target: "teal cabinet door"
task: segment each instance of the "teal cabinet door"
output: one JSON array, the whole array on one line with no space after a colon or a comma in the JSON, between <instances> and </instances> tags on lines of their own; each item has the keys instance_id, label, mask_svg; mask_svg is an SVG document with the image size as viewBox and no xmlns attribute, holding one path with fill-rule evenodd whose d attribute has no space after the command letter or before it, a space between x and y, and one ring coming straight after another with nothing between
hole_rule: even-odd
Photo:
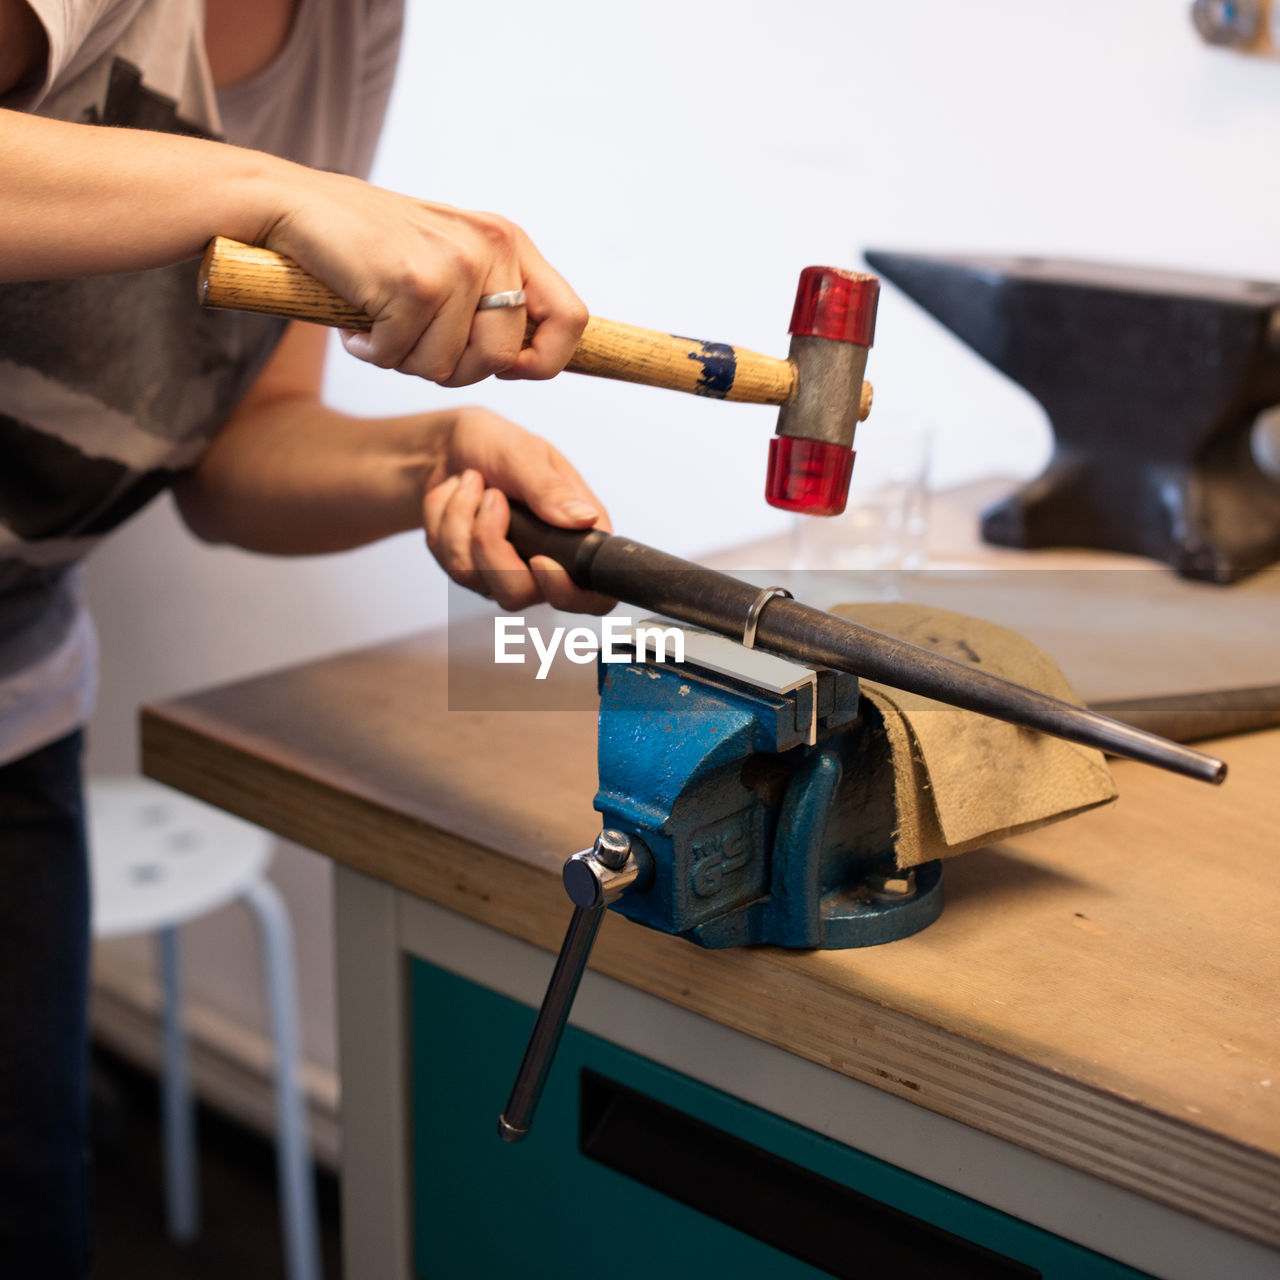
<instances>
[{"instance_id":1,"label":"teal cabinet door","mask_svg":"<svg viewBox=\"0 0 1280 1280\"><path fill-rule=\"evenodd\" d=\"M804 1280L831 1275L870 1280L1140 1280L1138 1272L571 1027L567 1029L532 1135L518 1145L503 1144L495 1129L533 1022L534 1010L416 958L411 970L414 1257L418 1277L521 1280L604 1276L612 1280Z\"/></svg>"}]
</instances>

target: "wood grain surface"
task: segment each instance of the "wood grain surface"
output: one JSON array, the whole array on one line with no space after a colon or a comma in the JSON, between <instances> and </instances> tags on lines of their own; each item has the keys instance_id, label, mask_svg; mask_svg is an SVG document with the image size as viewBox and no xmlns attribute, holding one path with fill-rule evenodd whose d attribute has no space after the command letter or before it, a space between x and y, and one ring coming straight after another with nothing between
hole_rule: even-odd
<instances>
[{"instance_id":1,"label":"wood grain surface","mask_svg":"<svg viewBox=\"0 0 1280 1280\"><path fill-rule=\"evenodd\" d=\"M905 942L857 951L793 953L770 947L710 953L610 915L592 963L602 972L902 1098L1276 1248L1280 1236L1280 730L1218 742L1233 771L1220 790L1126 762L1114 768L1122 797L1114 806L955 860L946 871L947 906L939 922ZM590 712L448 712L444 639L434 634L360 651L152 707L142 714L145 772L376 877L551 950L557 947L570 910L558 878L563 859L596 835L594 717Z\"/></svg>"}]
</instances>

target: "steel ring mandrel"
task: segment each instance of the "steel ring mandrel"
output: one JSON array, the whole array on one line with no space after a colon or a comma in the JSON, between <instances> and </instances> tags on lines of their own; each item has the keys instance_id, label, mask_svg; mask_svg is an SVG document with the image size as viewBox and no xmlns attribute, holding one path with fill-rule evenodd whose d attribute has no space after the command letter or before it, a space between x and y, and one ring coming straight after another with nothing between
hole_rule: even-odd
<instances>
[{"instance_id":1,"label":"steel ring mandrel","mask_svg":"<svg viewBox=\"0 0 1280 1280\"><path fill-rule=\"evenodd\" d=\"M1222 760L1053 697L793 600L778 597L776 588L765 589L603 530L563 530L549 525L514 503L508 537L521 555L547 554L567 568L576 585L734 639L753 640L769 652L809 664L825 666L1114 754L1139 760L1211 783L1221 783L1227 770ZM778 600L774 608L764 609L769 599Z\"/></svg>"}]
</instances>

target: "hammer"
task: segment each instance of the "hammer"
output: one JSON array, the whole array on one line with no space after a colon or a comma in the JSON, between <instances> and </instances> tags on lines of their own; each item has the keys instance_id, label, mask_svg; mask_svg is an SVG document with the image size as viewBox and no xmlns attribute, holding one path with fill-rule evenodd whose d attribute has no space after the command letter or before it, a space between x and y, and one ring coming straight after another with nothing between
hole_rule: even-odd
<instances>
[{"instance_id":1,"label":"hammer","mask_svg":"<svg viewBox=\"0 0 1280 1280\"><path fill-rule=\"evenodd\" d=\"M874 329L880 282L875 276L826 267L810 267L801 272L790 328L792 337L789 358L781 359L720 343L705 342L591 317L567 368L575 372L671 389L713 398L781 406L776 433L771 443L765 497L772 506L812 515L835 516L845 508L854 459L853 442L856 425L870 413L872 388L863 378ZM270 250L217 236L207 247L199 272L199 299L207 307L252 311L361 331L372 328L372 319L287 258Z\"/></svg>"}]
</instances>

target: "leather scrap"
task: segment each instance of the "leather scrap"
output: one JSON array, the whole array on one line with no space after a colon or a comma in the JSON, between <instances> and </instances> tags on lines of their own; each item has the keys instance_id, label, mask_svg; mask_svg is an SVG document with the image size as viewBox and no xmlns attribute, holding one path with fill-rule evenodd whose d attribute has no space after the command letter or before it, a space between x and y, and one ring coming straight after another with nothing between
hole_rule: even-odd
<instances>
[{"instance_id":1,"label":"leather scrap","mask_svg":"<svg viewBox=\"0 0 1280 1280\"><path fill-rule=\"evenodd\" d=\"M881 719L893 762L895 819L892 846L900 869L962 853L1106 804L1118 794L1102 752L869 681L861 681L862 693ZM832 613L1075 704L1082 705L1052 659L1016 633L984 620L925 606L903 603L870 602L835 606Z\"/></svg>"}]
</instances>

